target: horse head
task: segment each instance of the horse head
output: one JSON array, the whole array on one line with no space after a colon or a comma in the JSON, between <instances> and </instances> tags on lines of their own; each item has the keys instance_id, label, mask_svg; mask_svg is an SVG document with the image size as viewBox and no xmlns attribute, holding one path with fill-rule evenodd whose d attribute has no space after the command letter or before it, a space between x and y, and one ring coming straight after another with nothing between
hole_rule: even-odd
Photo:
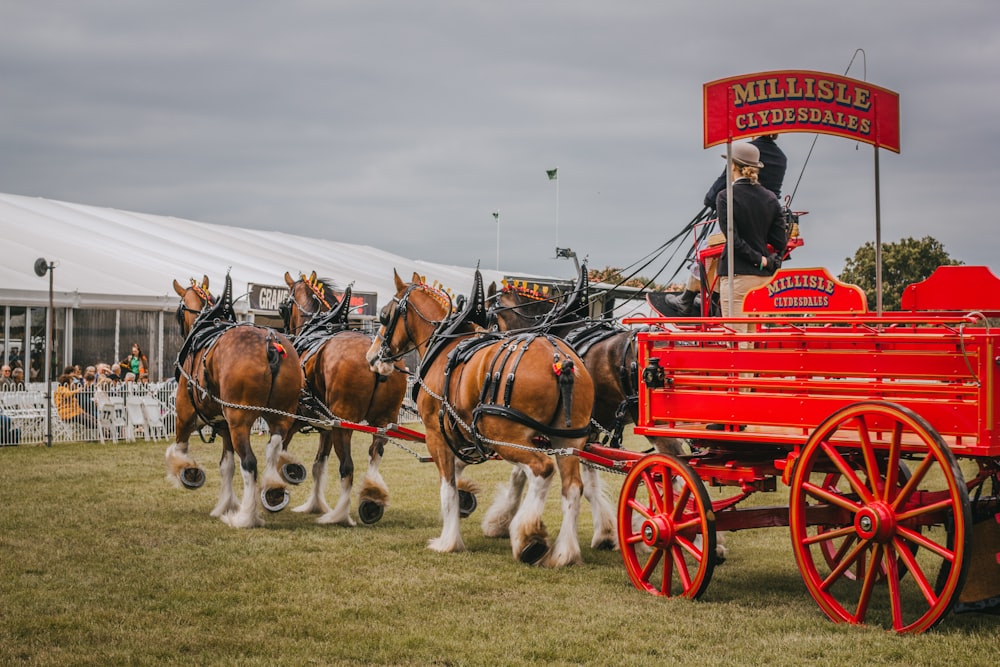
<instances>
[{"instance_id":1,"label":"horse head","mask_svg":"<svg viewBox=\"0 0 1000 667\"><path fill-rule=\"evenodd\" d=\"M396 292L392 300L381 309L379 316L380 327L366 356L372 370L384 376L394 371L393 362L413 350L422 354L437 328L452 312L452 298L443 290L436 286L429 285L415 271L409 284L399 277L398 272L394 271Z\"/></svg>"},{"instance_id":2,"label":"horse head","mask_svg":"<svg viewBox=\"0 0 1000 667\"><path fill-rule=\"evenodd\" d=\"M209 290L209 279L205 274L200 284L195 278L190 278L190 286L185 288L175 279L173 283L175 291L180 296L180 303L176 312L176 317L184 336L188 334L194 322L204 309L214 304L214 298Z\"/></svg>"},{"instance_id":3,"label":"horse head","mask_svg":"<svg viewBox=\"0 0 1000 667\"><path fill-rule=\"evenodd\" d=\"M491 320L494 320L501 331L512 331L529 328L540 324L556 304L557 298L550 295L548 287L529 286L525 281L504 281L500 290L492 298L492 303L489 310Z\"/></svg>"},{"instance_id":4,"label":"horse head","mask_svg":"<svg viewBox=\"0 0 1000 667\"><path fill-rule=\"evenodd\" d=\"M283 302L279 308L286 332L292 335L296 335L301 332L303 326L317 314L333 310L339 302L334 292L335 286L334 281L328 278L318 278L314 270L309 276L301 272L299 280L294 280L288 272L285 273L285 281L290 290L288 298Z\"/></svg>"}]
</instances>

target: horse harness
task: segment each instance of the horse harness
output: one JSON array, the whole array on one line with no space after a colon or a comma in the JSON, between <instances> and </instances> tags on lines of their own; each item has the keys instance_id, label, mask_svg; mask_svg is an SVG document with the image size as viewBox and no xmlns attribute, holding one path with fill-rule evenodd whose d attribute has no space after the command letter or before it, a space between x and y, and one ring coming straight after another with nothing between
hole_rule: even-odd
<instances>
[{"instance_id":1,"label":"horse harness","mask_svg":"<svg viewBox=\"0 0 1000 667\"><path fill-rule=\"evenodd\" d=\"M547 341L553 348L553 367L563 400L566 427L570 424L569 414L572 389L573 360L564 357L554 337L545 334L531 333L509 336L494 332L464 339L448 354L444 373L442 396L434 396L443 403L438 412L439 426L448 446L457 457L467 464L478 464L497 456L478 429L479 419L484 415L498 416L531 428L543 434L539 440L547 444L550 437L572 438L586 436L589 432L589 426L575 429L552 427L511 406L510 401L518 367L529 346L538 338ZM453 373L460 370L478 352L490 346L496 347L481 389L477 406L473 409L471 424L465 427L472 439L462 438L459 420L450 402L451 380ZM422 381L430 365L422 362L419 374ZM506 376L502 375L503 369L511 364ZM563 386L568 386L568 394L562 394Z\"/></svg>"},{"instance_id":2,"label":"horse harness","mask_svg":"<svg viewBox=\"0 0 1000 667\"><path fill-rule=\"evenodd\" d=\"M639 373L635 347L635 331L622 328L605 321L586 324L571 331L564 337L582 359L594 345L626 332L630 334L623 348L618 366L618 377L619 387L625 397L616 410L614 422L610 431L608 445L614 448L620 448L623 440L624 428L630 417L634 420L638 404L638 387Z\"/></svg>"}]
</instances>

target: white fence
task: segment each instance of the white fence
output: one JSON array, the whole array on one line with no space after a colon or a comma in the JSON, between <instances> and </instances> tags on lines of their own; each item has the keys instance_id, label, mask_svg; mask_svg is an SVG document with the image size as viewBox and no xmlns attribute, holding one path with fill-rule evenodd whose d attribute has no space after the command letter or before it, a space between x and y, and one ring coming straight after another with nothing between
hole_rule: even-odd
<instances>
[{"instance_id":1,"label":"white fence","mask_svg":"<svg viewBox=\"0 0 1000 667\"><path fill-rule=\"evenodd\" d=\"M52 442L100 442L172 440L175 432L175 400L177 384L173 380L157 384L121 383L108 392L93 388L82 388L74 397L88 417L76 421L65 421L60 418L55 397L51 408ZM22 444L42 444L46 442L48 411L44 384L38 383L25 390L11 391L0 391L0 446ZM420 420L408 391L396 423L410 423ZM255 423L253 433L267 432L267 424L261 419Z\"/></svg>"},{"instance_id":2,"label":"white fence","mask_svg":"<svg viewBox=\"0 0 1000 667\"><path fill-rule=\"evenodd\" d=\"M66 421L61 418L55 396L51 408L52 442L109 442L145 440L168 440L173 438L175 422L174 404L177 384L171 381L153 385L137 383L119 384L106 390L89 387L83 388L67 400L76 400L85 416ZM31 444L45 444L49 418L49 409L43 384L25 390L11 391L0 391L0 445Z\"/></svg>"}]
</instances>

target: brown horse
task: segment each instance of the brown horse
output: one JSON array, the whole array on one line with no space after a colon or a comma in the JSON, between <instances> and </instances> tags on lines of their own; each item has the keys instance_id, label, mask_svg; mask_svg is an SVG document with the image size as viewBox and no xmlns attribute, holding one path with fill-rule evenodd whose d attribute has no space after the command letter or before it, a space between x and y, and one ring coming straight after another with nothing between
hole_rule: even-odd
<instances>
[{"instance_id":1,"label":"brown horse","mask_svg":"<svg viewBox=\"0 0 1000 667\"><path fill-rule=\"evenodd\" d=\"M638 370L634 331L608 321L589 321L580 315L585 310L578 301L586 299L585 265L575 290L564 297L555 297L516 285L506 285L498 292L495 284L491 284L489 294L491 317L501 331L544 330L563 337L578 352L593 378L595 389L593 420L595 437L605 436L613 446L621 446L624 425L636 422L638 415ZM646 436L657 452L678 455L685 454L685 442L676 438ZM717 562L723 562L728 554L724 534L719 533L716 546ZM517 494L524 483L516 469L511 476L509 487L511 494ZM585 485L585 496L593 503L595 494Z\"/></svg>"},{"instance_id":2,"label":"brown horse","mask_svg":"<svg viewBox=\"0 0 1000 667\"><path fill-rule=\"evenodd\" d=\"M408 285L394 272L397 295L380 312L381 327L366 357L374 370L383 374L394 372L393 362L414 349L420 355L418 408L426 430L426 443L439 471L443 533L429 542L429 548L443 553L465 550L460 530L458 494L456 487L456 457L473 464L498 455L524 470L527 480L527 496L510 521L509 530L514 556L522 561L555 567L581 562L577 526L582 486L579 462L572 452L585 444L593 398L593 382L577 356L563 341L547 336L505 337L481 334L463 314L451 317L451 297L424 282L416 273ZM562 479L563 519L558 537L550 552L541 512L557 466ZM557 446L555 463L546 449ZM476 279L481 293L481 278L477 271Z\"/></svg>"},{"instance_id":3,"label":"brown horse","mask_svg":"<svg viewBox=\"0 0 1000 667\"><path fill-rule=\"evenodd\" d=\"M334 293L330 279L318 279L315 273L295 279L286 271L285 280L291 290L288 299L282 306L286 331L291 334L300 357L308 395L322 402L314 417L320 420L333 418L383 427L396 421L408 384L402 371L379 376L371 370L365 356L372 343L372 338L364 333L346 328L346 311L342 320L336 315L349 307L350 287L344 294L342 303ZM354 526L350 508L354 471L351 449L353 430L320 426L320 442L313 465L313 485L309 500L292 511L319 513L318 523ZM379 471L387 438L374 433L369 450L369 463L359 496L358 515L363 523L370 524L379 521L388 503L389 491ZM339 458L340 496L332 510L325 499L328 461L332 449ZM326 312L335 320L309 330L308 324L317 324ZM400 361L395 370L405 371ZM295 430L305 422L298 422Z\"/></svg>"},{"instance_id":4,"label":"brown horse","mask_svg":"<svg viewBox=\"0 0 1000 667\"><path fill-rule=\"evenodd\" d=\"M489 288L490 312L500 331L519 331L542 330L564 338L581 356L594 381L595 395L593 419L597 436L606 435L614 446L620 445L624 426L635 421L638 415L638 369L635 345L635 331L608 321L590 321L585 315L586 285L578 283L574 291L565 297L554 297L516 285L506 285L498 292L494 283ZM683 442L674 438L648 438L659 452L677 454L683 453ZM586 276L585 266L580 275Z\"/></svg>"},{"instance_id":5,"label":"brown horse","mask_svg":"<svg viewBox=\"0 0 1000 667\"><path fill-rule=\"evenodd\" d=\"M177 359L176 438L166 451L168 479L189 488L198 488L204 481L204 472L189 453L189 438L199 424L210 424L220 432L224 444L220 464L221 486L219 499L211 514L233 527L257 527L264 523L257 506L258 466L250 441L251 426L262 416L270 432L264 472L260 481L262 502L267 509L277 512L287 504L288 492L278 470L281 461L284 436L293 426L303 379L297 353L285 337L278 332L257 326L236 323L231 301L231 280L227 274L224 294L217 302L210 293L207 275L200 284L192 278L190 286L185 288L175 280L173 286L181 300L177 313L186 340ZM234 454L239 456L243 487L242 501L238 501L233 489L235 463Z\"/></svg>"}]
</instances>

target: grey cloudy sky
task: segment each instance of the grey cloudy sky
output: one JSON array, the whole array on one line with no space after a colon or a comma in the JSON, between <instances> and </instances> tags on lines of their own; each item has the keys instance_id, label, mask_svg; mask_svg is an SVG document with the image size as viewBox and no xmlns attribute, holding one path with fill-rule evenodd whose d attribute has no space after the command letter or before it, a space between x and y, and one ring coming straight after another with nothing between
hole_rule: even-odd
<instances>
[{"instance_id":1,"label":"grey cloudy sky","mask_svg":"<svg viewBox=\"0 0 1000 667\"><path fill-rule=\"evenodd\" d=\"M723 166L720 147L702 148L702 84L719 78L775 69L809 69L842 75L859 47L849 75L900 93L902 152L880 152L882 240L932 235L958 260L997 267L994 202L1000 144L1000 7L995 0L932 3L857 1L830 2L759 0L749 3L677 0L396 1L248 1L37 0L2 4L0 52L0 191L366 244L419 260L494 268L497 252L496 208L500 210L500 269L568 276L572 266L553 258L555 245L570 246L594 268L631 265L672 235L700 210L704 192ZM822 135L801 177L792 207L810 212L801 222L806 245L795 254L796 265L829 267L834 273L875 233L874 157L869 145ZM814 136L796 133L779 139L789 158L785 192L794 190ZM559 167L559 183L548 181L545 170Z\"/></svg>"}]
</instances>

